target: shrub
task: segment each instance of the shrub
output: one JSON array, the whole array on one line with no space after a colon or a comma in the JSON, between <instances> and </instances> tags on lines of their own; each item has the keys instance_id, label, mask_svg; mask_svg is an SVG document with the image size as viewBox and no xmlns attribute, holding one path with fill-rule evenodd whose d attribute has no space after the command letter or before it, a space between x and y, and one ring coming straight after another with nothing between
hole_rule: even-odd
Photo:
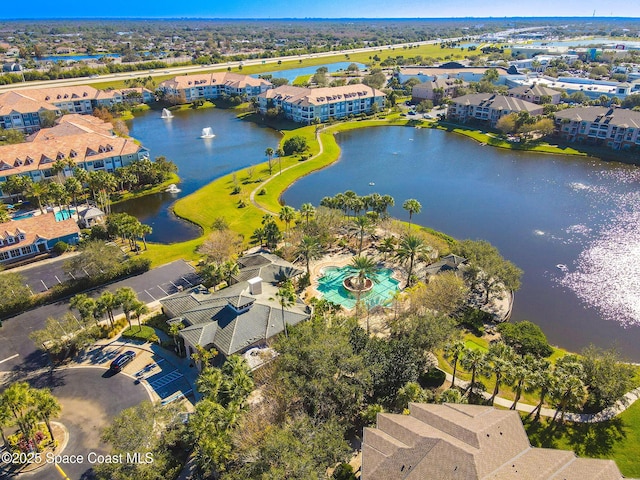
<instances>
[{"instance_id":1,"label":"shrub","mask_svg":"<svg viewBox=\"0 0 640 480\"><path fill-rule=\"evenodd\" d=\"M238 208L245 208L247 205L246 201L243 199L242 199L238 201Z\"/></svg>"},{"instance_id":2,"label":"shrub","mask_svg":"<svg viewBox=\"0 0 640 480\"><path fill-rule=\"evenodd\" d=\"M501 334L504 342L513 347L520 355L531 354L541 357L546 357L552 354L553 351L540 327L528 321L522 321L515 323L506 323L500 324L497 328Z\"/></svg>"},{"instance_id":3,"label":"shrub","mask_svg":"<svg viewBox=\"0 0 640 480\"><path fill-rule=\"evenodd\" d=\"M68 251L69 250L69 246L66 242L60 241L58 241L53 247L53 251L57 254L59 255L64 253Z\"/></svg>"},{"instance_id":4,"label":"shrub","mask_svg":"<svg viewBox=\"0 0 640 480\"><path fill-rule=\"evenodd\" d=\"M231 195L235 195L240 193L241 191L241 187L237 185L236 186L235 185L231 191Z\"/></svg>"},{"instance_id":5,"label":"shrub","mask_svg":"<svg viewBox=\"0 0 640 480\"><path fill-rule=\"evenodd\" d=\"M437 388L444 384L444 382L446 379L446 373L437 368L432 368L420 375L418 382L422 388Z\"/></svg>"},{"instance_id":6,"label":"shrub","mask_svg":"<svg viewBox=\"0 0 640 480\"><path fill-rule=\"evenodd\" d=\"M267 192L266 188L262 188L258 191L258 195L261 196L266 195L267 193Z\"/></svg>"},{"instance_id":7,"label":"shrub","mask_svg":"<svg viewBox=\"0 0 640 480\"><path fill-rule=\"evenodd\" d=\"M300 153L304 152L307 148L307 142L305 138L297 135L286 140L283 144L283 150L286 155L291 155L295 153Z\"/></svg>"}]
</instances>

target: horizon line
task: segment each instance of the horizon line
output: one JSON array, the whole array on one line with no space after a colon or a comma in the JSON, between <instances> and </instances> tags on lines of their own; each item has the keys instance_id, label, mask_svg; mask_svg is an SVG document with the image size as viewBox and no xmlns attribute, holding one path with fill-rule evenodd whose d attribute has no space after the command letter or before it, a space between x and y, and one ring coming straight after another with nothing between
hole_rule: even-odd
<instances>
[{"instance_id":1,"label":"horizon line","mask_svg":"<svg viewBox=\"0 0 640 480\"><path fill-rule=\"evenodd\" d=\"M489 16L485 17L477 16L433 17L276 17L214 17L192 16L160 16L156 17L148 16L132 16L124 17L120 16L108 17L103 16L69 17L64 16L58 17L35 17L31 18L27 17L17 18L0 18L0 22L27 21L52 20L217 20L250 21L286 21L297 20L307 21L330 20L435 20L496 20L519 19L590 19L594 20L613 19L636 20L640 21L640 17L610 16L591 16L578 15L574 16Z\"/></svg>"}]
</instances>

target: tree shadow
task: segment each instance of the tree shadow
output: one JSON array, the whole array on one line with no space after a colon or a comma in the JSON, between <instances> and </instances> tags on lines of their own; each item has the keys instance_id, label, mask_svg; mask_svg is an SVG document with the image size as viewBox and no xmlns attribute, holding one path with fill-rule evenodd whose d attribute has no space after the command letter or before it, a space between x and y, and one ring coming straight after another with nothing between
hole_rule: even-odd
<instances>
[{"instance_id":1,"label":"tree shadow","mask_svg":"<svg viewBox=\"0 0 640 480\"><path fill-rule=\"evenodd\" d=\"M619 418L615 418L609 421L596 423L567 423L554 422L549 419L538 421L526 418L523 423L531 444L536 447L551 448L571 448L578 456L595 457L606 457L610 456L616 444L624 440L627 435L625 423Z\"/></svg>"},{"instance_id":2,"label":"tree shadow","mask_svg":"<svg viewBox=\"0 0 640 480\"><path fill-rule=\"evenodd\" d=\"M64 386L66 383L66 371L53 369L49 369L32 377L28 381L31 386L35 388L47 388L52 389L56 387Z\"/></svg>"},{"instance_id":3,"label":"tree shadow","mask_svg":"<svg viewBox=\"0 0 640 480\"><path fill-rule=\"evenodd\" d=\"M573 424L567 430L567 435L569 443L576 454L592 457L601 457L610 455L615 445L625 439L627 435L624 423L620 418L615 418L609 421L596 423Z\"/></svg>"}]
</instances>

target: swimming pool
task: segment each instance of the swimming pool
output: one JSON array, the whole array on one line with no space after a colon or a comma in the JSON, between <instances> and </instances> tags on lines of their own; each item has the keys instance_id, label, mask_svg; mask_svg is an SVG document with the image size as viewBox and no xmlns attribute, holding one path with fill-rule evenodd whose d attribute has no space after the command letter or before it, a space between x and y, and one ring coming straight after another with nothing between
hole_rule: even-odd
<instances>
[{"instance_id":1,"label":"swimming pool","mask_svg":"<svg viewBox=\"0 0 640 480\"><path fill-rule=\"evenodd\" d=\"M55 217L56 221L60 221L65 220L71 218L69 213L70 211L71 215L75 214L77 210L73 209L69 210L71 211L63 210L59 211L55 213Z\"/></svg>"},{"instance_id":2,"label":"swimming pool","mask_svg":"<svg viewBox=\"0 0 640 480\"><path fill-rule=\"evenodd\" d=\"M349 293L343 286L343 280L348 276L353 275L354 270L350 266L340 267L332 267L323 268L322 275L318 280L318 285L317 289L322 295L324 299L334 303L339 304L348 309L354 308L356 303L356 298ZM375 277L372 290L362 296L361 300L369 307L388 304L398 290L399 281L391 277L394 271L390 269L384 268L378 271Z\"/></svg>"}]
</instances>

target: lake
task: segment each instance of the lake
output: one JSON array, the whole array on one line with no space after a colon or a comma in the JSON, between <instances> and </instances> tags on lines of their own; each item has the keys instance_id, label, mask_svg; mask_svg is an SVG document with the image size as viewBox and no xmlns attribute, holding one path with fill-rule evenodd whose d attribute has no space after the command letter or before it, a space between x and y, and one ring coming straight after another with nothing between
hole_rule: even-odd
<instances>
[{"instance_id":1,"label":"lake","mask_svg":"<svg viewBox=\"0 0 640 480\"><path fill-rule=\"evenodd\" d=\"M147 239L154 242L169 243L195 238L201 234L199 228L175 217L169 207L179 198L191 193L215 179L233 171L266 161L264 152L267 147L277 148L281 136L272 129L259 126L252 122L238 119L234 110L209 108L176 112L173 119L162 119L160 111L148 111L129 122L130 134L151 150L152 158L164 156L178 165L181 182L178 186L182 191L178 194L160 193L116 204L111 209L115 212L125 211L137 216L142 222L152 226L153 232ZM202 129L210 126L215 137L210 139L201 139Z\"/></svg>"},{"instance_id":2,"label":"lake","mask_svg":"<svg viewBox=\"0 0 640 480\"><path fill-rule=\"evenodd\" d=\"M346 70L348 66L354 63L358 66L361 71L366 69L366 65L356 62L336 62L336 63L291 69L284 70L280 71L266 72L250 75L256 78L260 76L271 75L275 78L286 78L291 83L299 76L315 74L318 68L325 67L328 69L328 73L333 73L342 70Z\"/></svg>"},{"instance_id":3,"label":"lake","mask_svg":"<svg viewBox=\"0 0 640 480\"><path fill-rule=\"evenodd\" d=\"M638 191L640 171L637 167L594 160L508 151L484 146L466 138L438 130L392 127L378 127L339 134L338 140L342 150L340 162L297 181L284 195L284 201L298 209L303 202L318 204L321 198L351 189L361 195L374 192L393 195L397 204L389 213L398 218L409 218L401 203L408 198L416 198L422 205L422 212L414 216L415 222L447 233L457 238L485 239L498 247L503 255L525 271L521 289L516 294L512 320L530 320L540 325L552 343L576 351L592 343L604 347L614 345L633 361L640 361L640 195ZM567 265L566 271L559 269L557 265Z\"/></svg>"},{"instance_id":4,"label":"lake","mask_svg":"<svg viewBox=\"0 0 640 480\"><path fill-rule=\"evenodd\" d=\"M523 285L516 295L512 320L528 319L540 325L552 343L577 351L590 343L605 347L615 345L630 359L640 362L640 267L640 168L597 160L508 151L480 145L471 139L436 130L401 127L378 127L340 134L341 160L332 166L301 179L284 196L285 202L297 208L307 201L317 205L322 197L351 189L360 194L375 192L393 195L398 205L390 211L397 218L408 218L401 205L406 198L417 198L424 208L415 221L459 238L486 239L498 247L503 255L524 270ZM173 202L225 174L265 161L264 149L277 147L280 136L272 130L236 118L234 110L210 109L179 111L172 120L161 120L159 111L149 111L130 122L131 134L149 148L153 157L164 155L179 166L181 194L160 193L113 206L115 211L128 211L155 229L149 240L167 243L198 237L200 229L176 218L168 209ZM199 138L204 127L212 127L215 138L208 140ZM567 265L567 271L560 270L557 265Z\"/></svg>"}]
</instances>

